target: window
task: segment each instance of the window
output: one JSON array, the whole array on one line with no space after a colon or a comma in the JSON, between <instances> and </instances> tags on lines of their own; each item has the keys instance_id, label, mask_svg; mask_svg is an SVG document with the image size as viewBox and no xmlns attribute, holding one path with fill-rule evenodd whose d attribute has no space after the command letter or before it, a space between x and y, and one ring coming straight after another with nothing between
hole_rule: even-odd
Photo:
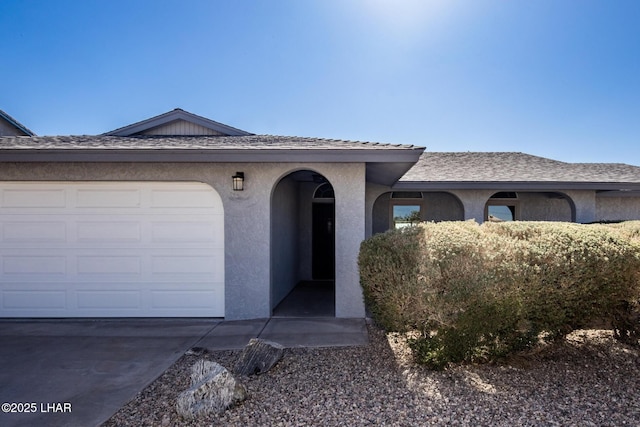
<instances>
[{"instance_id":1,"label":"window","mask_svg":"<svg viewBox=\"0 0 640 427\"><path fill-rule=\"evenodd\" d=\"M333 187L328 183L324 183L318 187L314 193L314 199L333 199L335 198L334 191Z\"/></svg>"},{"instance_id":2,"label":"window","mask_svg":"<svg viewBox=\"0 0 640 427\"><path fill-rule=\"evenodd\" d=\"M420 210L421 211L420 205L402 204L392 204L392 228L396 229L418 224L421 220Z\"/></svg>"}]
</instances>

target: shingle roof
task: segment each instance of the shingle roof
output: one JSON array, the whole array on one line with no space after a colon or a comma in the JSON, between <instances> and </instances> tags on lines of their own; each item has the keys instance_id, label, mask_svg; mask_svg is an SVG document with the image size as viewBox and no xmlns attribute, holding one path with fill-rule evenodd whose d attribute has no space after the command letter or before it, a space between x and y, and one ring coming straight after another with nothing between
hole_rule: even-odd
<instances>
[{"instance_id":1,"label":"shingle roof","mask_svg":"<svg viewBox=\"0 0 640 427\"><path fill-rule=\"evenodd\" d=\"M31 137L0 137L0 150L65 150L69 149L78 150L125 150L129 149L144 150L182 149L187 150L223 150L227 149L242 150L290 150L294 149L317 150L374 150L423 149L412 145L351 141L318 138L265 135L229 136L202 136L156 137L151 136L137 137L125 137L100 135L98 136L53 136Z\"/></svg>"},{"instance_id":2,"label":"shingle roof","mask_svg":"<svg viewBox=\"0 0 640 427\"><path fill-rule=\"evenodd\" d=\"M417 161L424 148L411 145L392 144L312 138L264 135L226 136L182 136L176 137L140 136L130 137L99 135L93 136L4 137L0 138L0 162L210 162L245 163L259 162L280 163L306 162L329 163L365 163L367 180L385 185L392 185Z\"/></svg>"},{"instance_id":3,"label":"shingle roof","mask_svg":"<svg viewBox=\"0 0 640 427\"><path fill-rule=\"evenodd\" d=\"M516 152L430 152L422 154L418 162L401 178L400 182L440 182L460 183L499 182L529 182L552 183L564 182L579 183L640 183L640 167L625 164L613 163L568 163L522 153Z\"/></svg>"}]
</instances>

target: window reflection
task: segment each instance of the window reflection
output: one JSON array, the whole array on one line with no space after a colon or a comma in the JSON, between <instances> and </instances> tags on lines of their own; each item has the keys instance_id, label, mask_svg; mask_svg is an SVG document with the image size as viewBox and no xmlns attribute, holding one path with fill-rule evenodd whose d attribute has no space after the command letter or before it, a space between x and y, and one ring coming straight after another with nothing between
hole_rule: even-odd
<instances>
[{"instance_id":1,"label":"window reflection","mask_svg":"<svg viewBox=\"0 0 640 427\"><path fill-rule=\"evenodd\" d=\"M421 221L420 216L420 205L393 205L393 228L397 229L417 224Z\"/></svg>"},{"instance_id":2,"label":"window reflection","mask_svg":"<svg viewBox=\"0 0 640 427\"><path fill-rule=\"evenodd\" d=\"M492 222L515 221L515 206L509 205L488 205L488 220Z\"/></svg>"}]
</instances>

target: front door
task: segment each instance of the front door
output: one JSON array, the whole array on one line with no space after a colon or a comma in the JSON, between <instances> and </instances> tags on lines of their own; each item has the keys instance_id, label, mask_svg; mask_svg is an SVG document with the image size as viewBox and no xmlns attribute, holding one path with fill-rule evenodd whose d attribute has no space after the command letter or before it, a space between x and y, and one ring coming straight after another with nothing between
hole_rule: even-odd
<instances>
[{"instance_id":1,"label":"front door","mask_svg":"<svg viewBox=\"0 0 640 427\"><path fill-rule=\"evenodd\" d=\"M334 269L335 271L335 226L334 203L313 203L312 214L312 274L314 280L333 280L335 277Z\"/></svg>"}]
</instances>

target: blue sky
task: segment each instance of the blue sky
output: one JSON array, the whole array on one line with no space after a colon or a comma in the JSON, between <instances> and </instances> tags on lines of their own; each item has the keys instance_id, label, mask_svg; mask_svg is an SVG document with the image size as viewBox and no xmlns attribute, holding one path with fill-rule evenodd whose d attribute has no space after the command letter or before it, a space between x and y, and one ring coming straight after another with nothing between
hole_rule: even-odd
<instances>
[{"instance_id":1,"label":"blue sky","mask_svg":"<svg viewBox=\"0 0 640 427\"><path fill-rule=\"evenodd\" d=\"M255 133L321 137L421 145L432 151L518 151L573 162L619 162L640 164L640 0L240 0L0 0L0 37L2 48L0 108L40 135L95 134L105 132L179 107L199 115Z\"/></svg>"}]
</instances>

